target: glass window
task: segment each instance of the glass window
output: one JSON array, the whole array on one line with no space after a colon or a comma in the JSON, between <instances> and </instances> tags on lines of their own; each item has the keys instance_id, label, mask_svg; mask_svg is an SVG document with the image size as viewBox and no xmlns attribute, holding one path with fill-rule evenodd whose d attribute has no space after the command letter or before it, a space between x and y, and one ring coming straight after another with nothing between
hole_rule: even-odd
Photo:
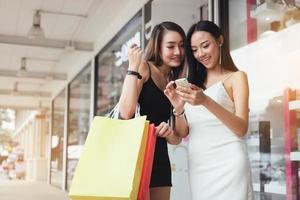
<instances>
[{"instance_id":1,"label":"glass window","mask_svg":"<svg viewBox=\"0 0 300 200\"><path fill-rule=\"evenodd\" d=\"M299 182L298 173L288 174L286 173L291 170L287 167L290 162L290 153L287 155L287 148L290 148L286 142L288 140L286 126L287 115L285 115L285 100L284 92L286 88L290 88L299 89L300 82L299 75L300 72L299 67L300 60L299 56L299 49L300 41L297 39L300 32L300 10L295 8L291 1L280 1L274 0L267 1L247 0L229 0L229 26L231 54L235 63L239 69L245 71L248 76L250 91L250 115L249 132L246 138L253 176L254 188L256 195L256 199L286 199L286 195L295 195L295 189L290 186ZM291 143L295 144L296 141L294 137ZM288 178L292 177L290 183ZM300 197L293 196L296 199Z\"/></svg>"},{"instance_id":2,"label":"glass window","mask_svg":"<svg viewBox=\"0 0 300 200\"><path fill-rule=\"evenodd\" d=\"M84 68L84 70L70 83L70 87L69 122L68 136L67 159L67 189L69 189L71 181L73 177L74 171L78 161L82 149L89 130L90 110L91 88L91 64Z\"/></svg>"},{"instance_id":3,"label":"glass window","mask_svg":"<svg viewBox=\"0 0 300 200\"><path fill-rule=\"evenodd\" d=\"M200 7L200 20L209 20L208 11L208 3L205 4L201 6Z\"/></svg>"},{"instance_id":4,"label":"glass window","mask_svg":"<svg viewBox=\"0 0 300 200\"><path fill-rule=\"evenodd\" d=\"M51 176L50 181L51 179L51 184L60 188L62 188L63 174L63 154L64 132L64 128L65 108L66 100L65 93L65 89L54 99L53 104L53 123L52 128L51 149Z\"/></svg>"},{"instance_id":5,"label":"glass window","mask_svg":"<svg viewBox=\"0 0 300 200\"><path fill-rule=\"evenodd\" d=\"M289 27L300 22L300 10L297 6L294 1L268 0L229 0L229 4L230 40L230 46L232 50L269 36L273 34Z\"/></svg>"},{"instance_id":6,"label":"glass window","mask_svg":"<svg viewBox=\"0 0 300 200\"><path fill-rule=\"evenodd\" d=\"M119 99L124 79L128 65L128 61L127 57L128 49L133 42L140 46L141 42L141 15L140 13L132 19L126 26L121 29L122 30L107 46L99 55L97 58L98 73L97 96L97 109L96 114L102 116L108 113L118 101Z\"/></svg>"}]
</instances>

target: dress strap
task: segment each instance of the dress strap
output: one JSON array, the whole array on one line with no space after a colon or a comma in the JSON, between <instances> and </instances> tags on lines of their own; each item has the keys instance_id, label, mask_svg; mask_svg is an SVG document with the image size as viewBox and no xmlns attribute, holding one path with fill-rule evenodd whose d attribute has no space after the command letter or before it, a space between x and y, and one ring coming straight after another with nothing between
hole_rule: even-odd
<instances>
[{"instance_id":1,"label":"dress strap","mask_svg":"<svg viewBox=\"0 0 300 200\"><path fill-rule=\"evenodd\" d=\"M149 78L151 78L151 68L149 62L146 62L149 70Z\"/></svg>"},{"instance_id":2,"label":"dress strap","mask_svg":"<svg viewBox=\"0 0 300 200\"><path fill-rule=\"evenodd\" d=\"M236 73L234 72L231 73L225 77L222 81L222 84L225 84L223 83L233 75Z\"/></svg>"}]
</instances>

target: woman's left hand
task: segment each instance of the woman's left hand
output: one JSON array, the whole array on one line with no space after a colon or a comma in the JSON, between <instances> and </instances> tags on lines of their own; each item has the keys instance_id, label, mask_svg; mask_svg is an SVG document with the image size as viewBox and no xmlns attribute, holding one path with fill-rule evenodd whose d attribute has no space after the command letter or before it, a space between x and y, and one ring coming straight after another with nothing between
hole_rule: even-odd
<instances>
[{"instance_id":1,"label":"woman's left hand","mask_svg":"<svg viewBox=\"0 0 300 200\"><path fill-rule=\"evenodd\" d=\"M156 135L160 137L164 137L164 138L169 136L173 134L174 133L173 129L169 126L169 124L165 122L161 122L156 128Z\"/></svg>"},{"instance_id":2,"label":"woman's left hand","mask_svg":"<svg viewBox=\"0 0 300 200\"><path fill-rule=\"evenodd\" d=\"M185 102L183 101L182 100L176 92L175 83L176 82L172 81L168 83L165 90L164 89L164 93L170 101L172 105L175 109L183 109L184 105Z\"/></svg>"},{"instance_id":3,"label":"woman's left hand","mask_svg":"<svg viewBox=\"0 0 300 200\"><path fill-rule=\"evenodd\" d=\"M202 89L197 86L193 84L190 84L190 87L184 87L180 86L176 88L176 92L180 97L182 100L192 105L203 105L206 101L208 97L204 94Z\"/></svg>"}]
</instances>

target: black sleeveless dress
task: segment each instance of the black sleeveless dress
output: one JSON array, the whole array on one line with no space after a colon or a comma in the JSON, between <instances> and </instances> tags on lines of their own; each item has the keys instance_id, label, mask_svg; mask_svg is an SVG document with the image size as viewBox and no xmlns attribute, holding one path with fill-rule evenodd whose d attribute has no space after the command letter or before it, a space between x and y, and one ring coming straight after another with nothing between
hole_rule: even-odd
<instances>
[{"instance_id":1,"label":"black sleeveless dress","mask_svg":"<svg viewBox=\"0 0 300 200\"><path fill-rule=\"evenodd\" d=\"M171 105L168 99L160 88L158 88L154 82L151 77L151 71L149 68L150 72L149 79L145 82L141 91L138 101L140 105L140 115L147 115L147 120L153 123L157 126L162 122L168 122L171 114ZM169 157L168 153L167 142L165 138L157 137L155 150L152 171L151 177L150 186L151 187L172 186L171 181L171 169Z\"/></svg>"}]
</instances>

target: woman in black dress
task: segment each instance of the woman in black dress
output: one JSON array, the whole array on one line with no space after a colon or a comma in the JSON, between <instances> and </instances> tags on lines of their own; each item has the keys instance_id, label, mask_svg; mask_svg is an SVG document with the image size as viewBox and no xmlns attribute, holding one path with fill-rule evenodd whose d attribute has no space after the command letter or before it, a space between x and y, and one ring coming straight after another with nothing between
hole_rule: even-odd
<instances>
[{"instance_id":1,"label":"woman in black dress","mask_svg":"<svg viewBox=\"0 0 300 200\"><path fill-rule=\"evenodd\" d=\"M126 78L125 78L122 92L119 103L120 107L120 114L122 118L127 119L131 118L134 114L137 103L140 103L140 115L146 115L150 122L155 124L157 137L149 193L149 199L154 200L170 200L170 189L172 185L171 180L171 169L167 146L167 142L171 144L177 144L181 142L180 138L174 134L173 128L169 126L168 122L171 116L172 110L171 104L163 92L168 82L177 79L182 75L184 67L184 46L185 34L182 28L174 22L162 22L154 27L149 41L146 48L144 58L142 58L142 50L136 45L131 46L128 53L129 65Z\"/></svg>"}]
</instances>

